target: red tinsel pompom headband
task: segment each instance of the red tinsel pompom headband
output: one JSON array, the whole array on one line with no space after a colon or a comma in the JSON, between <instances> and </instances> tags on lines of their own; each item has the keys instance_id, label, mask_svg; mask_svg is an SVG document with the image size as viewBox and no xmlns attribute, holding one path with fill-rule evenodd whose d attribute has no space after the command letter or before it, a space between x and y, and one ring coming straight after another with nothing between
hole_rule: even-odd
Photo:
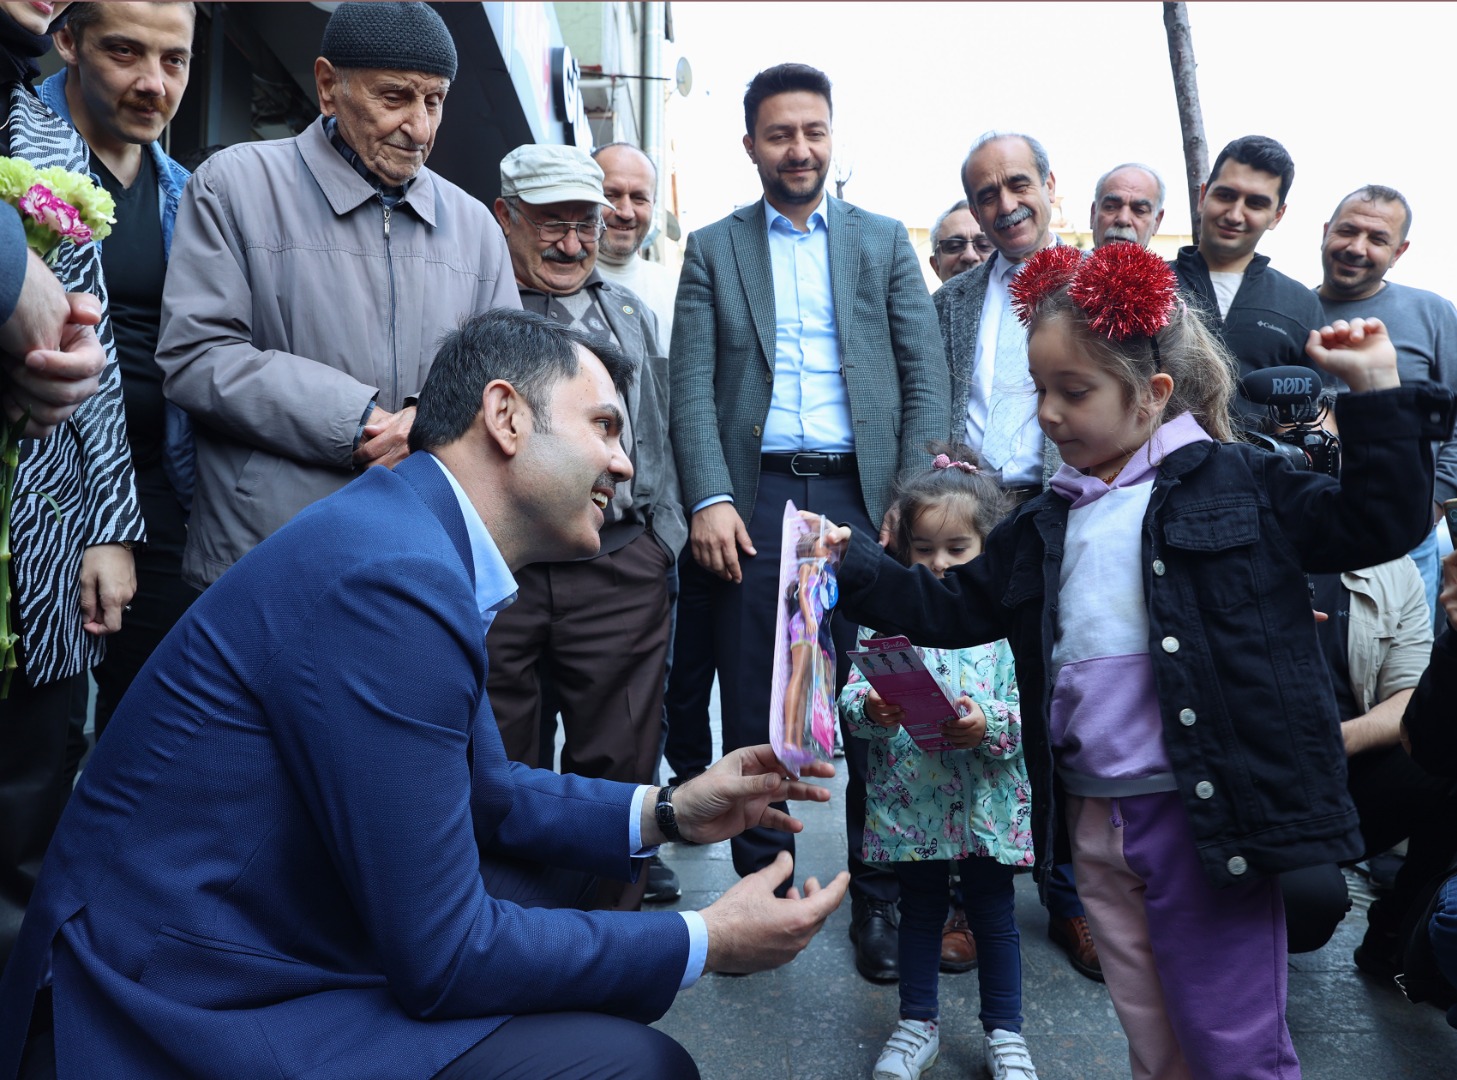
<instances>
[{"instance_id":1,"label":"red tinsel pompom headband","mask_svg":"<svg viewBox=\"0 0 1457 1080\"><path fill-rule=\"evenodd\" d=\"M1168 325L1177 295L1177 278L1164 260L1135 243L1116 242L1095 250L1085 258L1077 249L1066 246L1049 247L1033 255L1010 286L1013 310L1024 325L1029 324L1034 311L1045 298L1066 285L1071 301L1087 314L1091 330L1118 343L1133 337L1154 338L1158 331Z\"/></svg>"}]
</instances>

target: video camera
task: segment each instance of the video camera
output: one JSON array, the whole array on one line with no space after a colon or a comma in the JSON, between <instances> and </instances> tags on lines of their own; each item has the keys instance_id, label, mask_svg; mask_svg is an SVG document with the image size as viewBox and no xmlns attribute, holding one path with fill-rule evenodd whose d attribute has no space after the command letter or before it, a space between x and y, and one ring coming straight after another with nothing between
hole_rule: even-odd
<instances>
[{"instance_id":1,"label":"video camera","mask_svg":"<svg viewBox=\"0 0 1457 1080\"><path fill-rule=\"evenodd\" d=\"M1247 428L1242 435L1246 441L1282 455L1297 469L1339 476L1341 461L1339 438L1319 425L1328 405L1322 400L1323 384L1320 374L1312 368L1291 365L1251 371L1239 380L1239 393L1253 404L1266 406L1266 413L1256 421L1260 429Z\"/></svg>"}]
</instances>

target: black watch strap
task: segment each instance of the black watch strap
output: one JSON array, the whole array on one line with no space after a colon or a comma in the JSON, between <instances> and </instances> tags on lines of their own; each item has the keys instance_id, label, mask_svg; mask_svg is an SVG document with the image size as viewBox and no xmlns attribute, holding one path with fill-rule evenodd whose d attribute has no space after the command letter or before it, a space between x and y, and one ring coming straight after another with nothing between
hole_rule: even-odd
<instances>
[{"instance_id":1,"label":"black watch strap","mask_svg":"<svg viewBox=\"0 0 1457 1080\"><path fill-rule=\"evenodd\" d=\"M674 784L659 788L655 809L656 824L668 841L682 843L693 843L683 836L677 824L676 815L672 802L672 796L677 789Z\"/></svg>"}]
</instances>

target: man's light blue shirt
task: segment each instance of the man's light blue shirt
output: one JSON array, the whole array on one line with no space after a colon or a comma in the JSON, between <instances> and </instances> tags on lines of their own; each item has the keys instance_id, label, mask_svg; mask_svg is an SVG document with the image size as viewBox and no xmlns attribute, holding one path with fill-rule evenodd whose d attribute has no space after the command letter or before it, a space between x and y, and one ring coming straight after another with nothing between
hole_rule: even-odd
<instances>
[{"instance_id":1,"label":"man's light blue shirt","mask_svg":"<svg viewBox=\"0 0 1457 1080\"><path fill-rule=\"evenodd\" d=\"M473 561L476 599L483 623L483 632L488 632L495 615L516 600L518 589L516 581L474 505L449 469L435 455L430 455L449 483L456 497L465 523ZM706 924L698 911L679 912L684 919L690 935L690 950L680 990L692 985L701 975L706 965L708 938ZM642 804L650 788L640 784L634 793L628 821L628 849L635 858L648 857L656 852L656 848L642 848L641 825Z\"/></svg>"},{"instance_id":2,"label":"man's light blue shirt","mask_svg":"<svg viewBox=\"0 0 1457 1080\"><path fill-rule=\"evenodd\" d=\"M849 453L854 451L850 402L843 374L831 277L828 229L828 196L824 194L808 221L808 230L802 233L765 199L764 208L775 296L776 346L772 400L763 435L762 450L766 453L813 451Z\"/></svg>"}]
</instances>

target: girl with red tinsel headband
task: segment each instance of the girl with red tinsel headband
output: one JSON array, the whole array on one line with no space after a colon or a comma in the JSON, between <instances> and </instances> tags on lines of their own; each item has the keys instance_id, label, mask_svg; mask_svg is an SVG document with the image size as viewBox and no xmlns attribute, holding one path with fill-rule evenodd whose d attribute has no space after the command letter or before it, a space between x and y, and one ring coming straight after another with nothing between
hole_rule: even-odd
<instances>
[{"instance_id":1,"label":"girl with red tinsel headband","mask_svg":"<svg viewBox=\"0 0 1457 1080\"><path fill-rule=\"evenodd\" d=\"M843 615L937 648L958 648L1006 637L1016 658L1038 877L1070 851L1109 991L1129 1039L1132 1073L1139 1078L1290 1080L1300 1073L1286 1023L1286 931L1276 875L1286 870L1355 858L1363 850L1355 810L1349 799L1335 704L1315 637L1304 573L1371 566L1404 554L1429 531L1432 464L1427 442L1451 422L1451 394L1422 386L1399 387L1395 352L1380 322L1358 320L1313 332L1306 351L1318 365L1351 385L1337 407L1348 460L1341 480L1293 469L1283 457L1231 439L1232 360L1176 294L1175 277L1161 260L1133 244L1118 243L1087 256L1059 246L1033 255L1012 288L1014 307L1029 330L1028 354L1042 431L1057 444L1065 464L1045 491L992 530L982 555L937 577L887 557L871 537L837 529L830 540L846 549L839 572Z\"/></svg>"}]
</instances>

